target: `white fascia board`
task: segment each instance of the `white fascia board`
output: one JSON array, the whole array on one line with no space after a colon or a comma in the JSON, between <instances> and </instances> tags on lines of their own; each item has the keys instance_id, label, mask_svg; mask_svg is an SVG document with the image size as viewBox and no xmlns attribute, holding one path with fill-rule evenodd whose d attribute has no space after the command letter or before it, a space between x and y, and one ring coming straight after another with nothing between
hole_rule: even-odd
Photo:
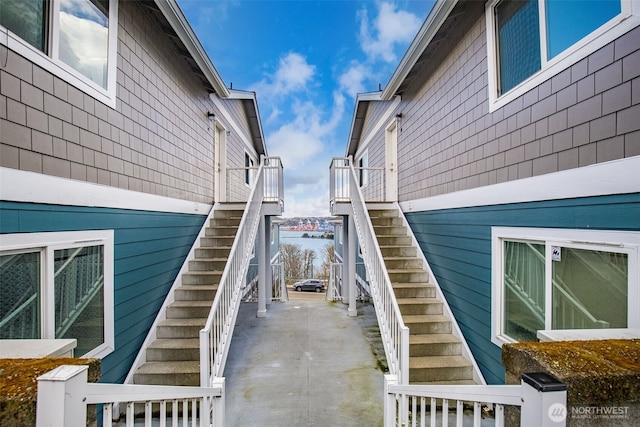
<instances>
[{"instance_id":1,"label":"white fascia board","mask_svg":"<svg viewBox=\"0 0 640 427\"><path fill-rule=\"evenodd\" d=\"M257 97L256 92L250 91L245 91L229 89L229 99L248 100L252 101L257 120L257 124L259 129L259 132L262 143L264 155L268 156L267 150L266 143L261 122L261 118L258 106Z\"/></svg>"},{"instance_id":2,"label":"white fascia board","mask_svg":"<svg viewBox=\"0 0 640 427\"><path fill-rule=\"evenodd\" d=\"M212 205L161 196L97 184L52 176L38 173L0 167L0 200L6 201L75 206L111 208L161 212L206 215L211 209Z\"/></svg>"},{"instance_id":3,"label":"white fascia board","mask_svg":"<svg viewBox=\"0 0 640 427\"><path fill-rule=\"evenodd\" d=\"M437 0L413 41L406 52L382 93L382 100L389 100L395 95L397 90L405 79L435 35L458 2L458 0Z\"/></svg>"},{"instance_id":4,"label":"white fascia board","mask_svg":"<svg viewBox=\"0 0 640 427\"><path fill-rule=\"evenodd\" d=\"M391 120L393 115L401 101L401 96L395 96L389 104L386 110L381 116L378 121L364 137L363 139L361 134L361 139L355 152L355 157L358 157L367 147L371 143L375 137L383 127L385 128L389 126Z\"/></svg>"},{"instance_id":5,"label":"white fascia board","mask_svg":"<svg viewBox=\"0 0 640 427\"><path fill-rule=\"evenodd\" d=\"M640 156L628 158L512 181L444 194L426 198L400 202L400 206L403 212L416 212L471 207L518 203L620 194L636 193L640 192Z\"/></svg>"},{"instance_id":6,"label":"white fascia board","mask_svg":"<svg viewBox=\"0 0 640 427\"><path fill-rule=\"evenodd\" d=\"M238 125L234 119L220 99L216 94L210 94L209 97L225 120L228 125L237 133L248 151L255 154L255 149L250 139L250 135L246 135L246 134L242 132L242 128ZM266 145L264 139L263 140L263 144Z\"/></svg>"},{"instance_id":7,"label":"white fascia board","mask_svg":"<svg viewBox=\"0 0 640 427\"><path fill-rule=\"evenodd\" d=\"M354 131L356 126L357 113L359 106L361 102L380 101L382 92L380 91L373 92L361 93L357 94L353 112L351 124L348 136L346 152L345 157L349 156L351 146L350 142L353 136Z\"/></svg>"},{"instance_id":8,"label":"white fascia board","mask_svg":"<svg viewBox=\"0 0 640 427\"><path fill-rule=\"evenodd\" d=\"M179 6L175 0L155 0L156 4L178 36L185 46L188 51L218 95L222 97L229 97L229 92L221 77L214 66Z\"/></svg>"}]
</instances>

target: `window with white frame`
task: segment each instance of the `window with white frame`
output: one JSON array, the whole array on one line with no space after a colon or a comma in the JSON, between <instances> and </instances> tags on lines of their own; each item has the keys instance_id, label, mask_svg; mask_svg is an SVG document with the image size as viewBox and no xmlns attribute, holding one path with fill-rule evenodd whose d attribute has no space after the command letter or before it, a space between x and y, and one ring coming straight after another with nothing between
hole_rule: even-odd
<instances>
[{"instance_id":1,"label":"window with white frame","mask_svg":"<svg viewBox=\"0 0 640 427\"><path fill-rule=\"evenodd\" d=\"M369 174L368 168L369 164L368 155L368 151L367 149L358 160L358 173L359 183L360 187L365 187L368 183L369 177L368 172Z\"/></svg>"},{"instance_id":2,"label":"window with white frame","mask_svg":"<svg viewBox=\"0 0 640 427\"><path fill-rule=\"evenodd\" d=\"M117 1L100 0L3 0L0 4L0 28L6 29L0 37L2 43L64 80L115 108L117 40Z\"/></svg>"},{"instance_id":3,"label":"window with white frame","mask_svg":"<svg viewBox=\"0 0 640 427\"><path fill-rule=\"evenodd\" d=\"M248 152L245 152L244 162L245 172L244 180L246 185L253 186L253 183L255 171L255 161Z\"/></svg>"},{"instance_id":4,"label":"window with white frame","mask_svg":"<svg viewBox=\"0 0 640 427\"><path fill-rule=\"evenodd\" d=\"M513 228L494 227L492 231L492 318L493 340L496 344L519 341L537 341L537 331L544 330L606 329L613 328L638 328L640 324L640 285L638 276L640 233L590 230Z\"/></svg>"},{"instance_id":5,"label":"window with white frame","mask_svg":"<svg viewBox=\"0 0 640 427\"><path fill-rule=\"evenodd\" d=\"M76 356L103 357L114 350L113 281L113 230L95 231L9 234L0 236L0 339L54 339L73 338L77 339Z\"/></svg>"},{"instance_id":6,"label":"window with white frame","mask_svg":"<svg viewBox=\"0 0 640 427\"><path fill-rule=\"evenodd\" d=\"M598 49L638 24L637 20L618 25L632 14L632 3L627 0L593 0L588 2L588 6L583 2L560 0L495 0L487 4L487 35L490 98L491 102L508 102L551 76ZM540 76L539 80L532 81L533 76Z\"/></svg>"}]
</instances>

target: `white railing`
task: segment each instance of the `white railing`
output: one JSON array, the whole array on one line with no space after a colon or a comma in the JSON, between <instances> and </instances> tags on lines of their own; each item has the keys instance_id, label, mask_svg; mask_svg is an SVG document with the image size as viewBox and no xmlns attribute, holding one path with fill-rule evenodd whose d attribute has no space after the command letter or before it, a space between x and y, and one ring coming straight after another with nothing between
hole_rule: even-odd
<instances>
[{"instance_id":1,"label":"white railing","mask_svg":"<svg viewBox=\"0 0 640 427\"><path fill-rule=\"evenodd\" d=\"M263 158L255 179L255 184L252 189L218 287L212 307L204 327L200 332L200 386L208 386L217 378L222 376L232 336L236 318L243 291L245 287L245 277L254 248L261 215L261 210L265 195L268 193L270 200L281 202L282 198L282 185L271 180L274 176L281 177L282 165L278 158ZM265 183L265 174L270 176L268 186ZM266 167L270 170L268 174L264 173Z\"/></svg>"},{"instance_id":2,"label":"white railing","mask_svg":"<svg viewBox=\"0 0 640 427\"><path fill-rule=\"evenodd\" d=\"M277 263L271 264L272 272L272 301L277 301L284 302L288 301L288 292L286 287L284 269L284 263Z\"/></svg>"},{"instance_id":3,"label":"white railing","mask_svg":"<svg viewBox=\"0 0 640 427\"><path fill-rule=\"evenodd\" d=\"M279 301L284 302L288 301L288 294L285 283L284 276L284 267L282 263L271 264L272 274L271 273L272 282L272 288L271 301ZM257 302L259 298L258 291L258 276L256 275L246 286L243 292L242 301L245 302Z\"/></svg>"},{"instance_id":4,"label":"white railing","mask_svg":"<svg viewBox=\"0 0 640 427\"><path fill-rule=\"evenodd\" d=\"M326 296L326 300L331 301L337 301L342 300L342 288L343 278L342 280L343 264L341 263L332 263L330 266L330 278L329 278Z\"/></svg>"},{"instance_id":5,"label":"white railing","mask_svg":"<svg viewBox=\"0 0 640 427\"><path fill-rule=\"evenodd\" d=\"M264 202L276 202L283 205L284 188L283 179L283 167L280 157L266 157L262 156L260 166L230 167L226 169L226 180L227 184L226 193L226 201L231 202L245 202L250 196L250 192L257 182L260 173L261 189Z\"/></svg>"},{"instance_id":6,"label":"white railing","mask_svg":"<svg viewBox=\"0 0 640 427\"><path fill-rule=\"evenodd\" d=\"M161 427L169 426L220 427L224 425L224 379L218 379L217 383L208 387L158 386L123 384L87 383L87 365L78 366L63 365L39 377L36 416L36 427L82 426L87 424L87 405L98 405L102 410L102 426L121 426L121 422L113 423L113 409L117 404L126 406L124 425L133 426L141 421L137 415L142 412L144 426L157 425ZM92 413L89 418L95 418Z\"/></svg>"},{"instance_id":7,"label":"white railing","mask_svg":"<svg viewBox=\"0 0 640 427\"><path fill-rule=\"evenodd\" d=\"M346 194L350 196L354 221L364 262L367 270L371 295L375 306L390 373L397 376L398 384L408 384L409 378L409 328L404 324L377 240L371 221L367 212L364 200L356 179L355 170L350 168L349 190Z\"/></svg>"},{"instance_id":8,"label":"white railing","mask_svg":"<svg viewBox=\"0 0 640 427\"><path fill-rule=\"evenodd\" d=\"M332 206L336 203L349 203L351 200L352 184L356 183L361 192L364 196L363 200L370 202L380 202L385 201L385 169L381 167L359 167L353 166L353 162L351 157L347 158L333 158L330 167L330 205Z\"/></svg>"},{"instance_id":9,"label":"white railing","mask_svg":"<svg viewBox=\"0 0 640 427\"><path fill-rule=\"evenodd\" d=\"M511 418L519 418L521 427L565 426L567 413L566 400L566 388L564 384L556 383L553 388L545 389L544 385L524 382L524 375L520 385L398 385L393 375L386 375L384 382L385 391L384 412L384 427L399 426L448 426L450 422L457 427L467 426L471 424L475 427L486 426L491 424L496 427L503 427L511 424L505 423L505 407L512 407L520 409L512 414ZM489 416L482 414L487 409L492 409L493 415Z\"/></svg>"}]
</instances>

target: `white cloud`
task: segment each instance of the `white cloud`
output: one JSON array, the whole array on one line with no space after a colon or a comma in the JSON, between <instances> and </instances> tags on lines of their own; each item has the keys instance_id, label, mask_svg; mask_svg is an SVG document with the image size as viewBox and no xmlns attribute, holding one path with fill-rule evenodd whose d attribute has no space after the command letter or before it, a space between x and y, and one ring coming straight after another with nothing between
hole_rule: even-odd
<instances>
[{"instance_id":1,"label":"white cloud","mask_svg":"<svg viewBox=\"0 0 640 427\"><path fill-rule=\"evenodd\" d=\"M307 63L306 58L296 52L291 52L280 59L276 72L272 75L256 84L253 89L263 98L276 97L281 97L296 91L302 91L307 89L307 85L311 82L315 74L316 67Z\"/></svg>"},{"instance_id":2,"label":"white cloud","mask_svg":"<svg viewBox=\"0 0 640 427\"><path fill-rule=\"evenodd\" d=\"M340 89L348 95L354 98L358 93L362 93L366 91L366 88L364 82L370 78L372 74L372 70L364 64L353 62L351 65L339 78Z\"/></svg>"},{"instance_id":3,"label":"white cloud","mask_svg":"<svg viewBox=\"0 0 640 427\"><path fill-rule=\"evenodd\" d=\"M370 60L380 59L386 62L395 62L397 59L394 49L396 44L411 42L421 24L421 20L415 15L406 11L396 11L396 6L390 3L384 2L379 4L378 14L374 21L370 24L367 11L363 9L359 12L360 24L360 41L362 50L366 53Z\"/></svg>"}]
</instances>

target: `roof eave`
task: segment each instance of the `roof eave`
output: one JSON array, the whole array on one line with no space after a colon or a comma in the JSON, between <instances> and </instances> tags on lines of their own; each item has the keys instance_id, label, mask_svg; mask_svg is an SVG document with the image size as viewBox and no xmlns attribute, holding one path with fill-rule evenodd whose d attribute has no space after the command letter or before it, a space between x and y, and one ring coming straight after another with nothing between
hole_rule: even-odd
<instances>
[{"instance_id":1,"label":"roof eave","mask_svg":"<svg viewBox=\"0 0 640 427\"><path fill-rule=\"evenodd\" d=\"M265 140L261 123L256 92L244 91L229 89L229 99L235 99L244 101L243 106L244 104L245 109L249 109L246 114L249 126L252 131L251 139L257 152L266 156L268 156Z\"/></svg>"},{"instance_id":2,"label":"roof eave","mask_svg":"<svg viewBox=\"0 0 640 427\"><path fill-rule=\"evenodd\" d=\"M229 92L224 83L194 32L176 1L177 0L154 0L157 6L182 42L187 50L203 73L205 77L218 96L225 98L229 97Z\"/></svg>"},{"instance_id":3,"label":"roof eave","mask_svg":"<svg viewBox=\"0 0 640 427\"><path fill-rule=\"evenodd\" d=\"M381 100L389 100L393 98L401 85L416 64L418 60L458 2L460 0L437 0L429 14L393 74L381 95Z\"/></svg>"},{"instance_id":4,"label":"roof eave","mask_svg":"<svg viewBox=\"0 0 640 427\"><path fill-rule=\"evenodd\" d=\"M382 92L376 91L377 92L361 93L357 95L353 113L347 148L345 155L347 157L351 155L354 155L358 145L364 121L364 116L366 116L366 110L370 101L380 101Z\"/></svg>"}]
</instances>

